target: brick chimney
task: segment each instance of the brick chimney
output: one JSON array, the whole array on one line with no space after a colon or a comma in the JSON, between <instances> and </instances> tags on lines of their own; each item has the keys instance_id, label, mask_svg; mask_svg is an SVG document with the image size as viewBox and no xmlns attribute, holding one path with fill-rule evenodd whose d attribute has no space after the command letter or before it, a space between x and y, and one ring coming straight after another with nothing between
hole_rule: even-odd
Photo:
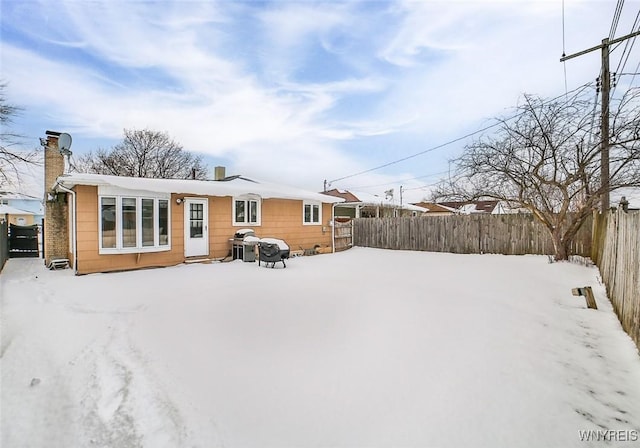
<instances>
[{"instance_id":1,"label":"brick chimney","mask_svg":"<svg viewBox=\"0 0 640 448\"><path fill-rule=\"evenodd\" d=\"M44 187L45 211L44 234L44 253L45 265L48 265L51 260L63 258L69 258L70 253L69 246L68 223L69 214L66 193L56 193L53 189L57 178L64 173L65 164L64 157L59 151L58 140L59 132L46 131L47 139L44 158L45 183Z\"/></svg>"}]
</instances>

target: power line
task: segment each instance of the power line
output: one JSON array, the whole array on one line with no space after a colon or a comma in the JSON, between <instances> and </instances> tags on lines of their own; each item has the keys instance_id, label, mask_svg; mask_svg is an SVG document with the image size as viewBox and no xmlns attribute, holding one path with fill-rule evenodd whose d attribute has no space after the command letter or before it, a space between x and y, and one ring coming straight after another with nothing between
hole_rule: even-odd
<instances>
[{"instance_id":1,"label":"power line","mask_svg":"<svg viewBox=\"0 0 640 448\"><path fill-rule=\"evenodd\" d=\"M525 114L526 110L511 117L498 121L495 123L462 136L438 145L419 152L369 169L358 172L329 181L329 184L368 173L383 168L429 153L465 139L500 125L504 122L517 118ZM557 100L564 96L567 97L568 94L574 93L591 85L594 82L589 82L578 87L569 92L564 93L541 103L546 104ZM566 103L570 100L566 99Z\"/></svg>"},{"instance_id":2,"label":"power line","mask_svg":"<svg viewBox=\"0 0 640 448\"><path fill-rule=\"evenodd\" d=\"M363 186L349 187L345 189L353 190L373 188L378 187L395 184L406 182L414 180L421 179L426 177L430 177L448 173L451 170L447 170L428 174L411 178L399 180L395 180L390 182L380 184Z\"/></svg>"},{"instance_id":3,"label":"power line","mask_svg":"<svg viewBox=\"0 0 640 448\"><path fill-rule=\"evenodd\" d=\"M624 65L626 65L626 59L623 66L622 61L626 53L627 55L626 57L627 61L636 39L635 36L631 41L631 47L629 48L630 41L628 40L625 41L625 46L618 65L615 71L618 73L624 70ZM640 17L640 10L639 10L634 21L630 31L632 34L638 24ZM628 54L627 52L628 49Z\"/></svg>"},{"instance_id":4,"label":"power line","mask_svg":"<svg viewBox=\"0 0 640 448\"><path fill-rule=\"evenodd\" d=\"M492 128L499 125L501 123L499 122L493 124L488 126L452 140L428 149L394 161L369 169L346 176L330 181L330 183L336 182L342 180L360 175L396 164L439 149L467 138Z\"/></svg>"},{"instance_id":5,"label":"power line","mask_svg":"<svg viewBox=\"0 0 640 448\"><path fill-rule=\"evenodd\" d=\"M626 40L624 49L617 67L614 73L619 73L623 71L627 63L636 40L636 36L635 35L631 41ZM640 9L637 14L631 29L631 33L633 33L640 20ZM611 94L612 98L615 93L617 83L614 84ZM622 75L617 75L618 77Z\"/></svg>"},{"instance_id":6,"label":"power line","mask_svg":"<svg viewBox=\"0 0 640 448\"><path fill-rule=\"evenodd\" d=\"M624 2L624 0L618 0L617 2L616 9L615 9L611 27L609 35L609 40L613 39L615 35L621 14Z\"/></svg>"}]
</instances>

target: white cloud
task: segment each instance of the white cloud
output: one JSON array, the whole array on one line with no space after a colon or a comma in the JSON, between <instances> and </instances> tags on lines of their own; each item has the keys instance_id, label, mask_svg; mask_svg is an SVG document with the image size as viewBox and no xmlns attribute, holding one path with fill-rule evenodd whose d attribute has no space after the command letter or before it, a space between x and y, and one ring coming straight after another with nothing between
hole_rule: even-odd
<instances>
[{"instance_id":1,"label":"white cloud","mask_svg":"<svg viewBox=\"0 0 640 448\"><path fill-rule=\"evenodd\" d=\"M166 131L187 149L231 161L233 171L264 179L261 170L308 186L370 168L444 142L486 124L488 118L509 111L523 91L550 96L564 92L564 67L558 60L562 51L561 2L523 1L474 1L371 3L321 3L291 2L266 4L194 1L153 3L125 1L16 3L11 18L25 38L14 42L2 37L3 76L9 81L9 94L39 121L74 134L74 149L82 148L82 138L120 139L124 128L150 128ZM596 45L608 32L613 8L608 2L565 1L566 53ZM416 158L389 171L383 170L354 178L351 185L370 185L406 179L441 170L446 158L462 148L460 144ZM566 63L569 89L596 77L600 58L596 53ZM311 75L307 81L297 76L299 70L326 70L331 74L324 83ZM371 151L371 140L385 135L386 150ZM626 8L618 33L627 32L633 18ZM21 26L28 18L41 23L39 27ZM406 186L418 187L420 180Z\"/></svg>"}]
</instances>

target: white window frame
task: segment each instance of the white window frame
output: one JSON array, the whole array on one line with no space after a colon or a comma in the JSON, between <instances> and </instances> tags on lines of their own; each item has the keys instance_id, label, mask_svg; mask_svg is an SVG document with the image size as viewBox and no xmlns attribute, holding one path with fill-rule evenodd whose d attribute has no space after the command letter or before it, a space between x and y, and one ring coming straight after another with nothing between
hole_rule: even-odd
<instances>
[{"instance_id":1,"label":"white window frame","mask_svg":"<svg viewBox=\"0 0 640 448\"><path fill-rule=\"evenodd\" d=\"M322 203L318 201L312 201L304 200L302 207L302 219L303 225L322 225ZM311 217L312 221L308 222L306 221L305 210L307 206L312 207ZM318 218L317 222L313 220L313 209L314 205L318 207Z\"/></svg>"},{"instance_id":2,"label":"white window frame","mask_svg":"<svg viewBox=\"0 0 640 448\"><path fill-rule=\"evenodd\" d=\"M171 203L170 196L164 195L155 196L151 194L110 194L107 190L104 194L98 194L98 238L99 254L118 254L133 253L162 252L171 250ZM102 198L115 198L116 248L106 248L102 246L103 242L102 223ZM126 198L132 198L136 200L136 247L123 247L122 210L122 200ZM143 246L142 237L142 199L149 200L153 200L154 208L153 212L154 232L154 245L150 246ZM168 224L167 233L167 245L160 245L160 228L159 224L160 212L160 201L167 201L167 220Z\"/></svg>"},{"instance_id":3,"label":"white window frame","mask_svg":"<svg viewBox=\"0 0 640 448\"><path fill-rule=\"evenodd\" d=\"M252 227L261 226L261 216L262 200L259 196L255 195L244 195L242 196L237 196L232 198L232 225L237 226ZM256 214L256 222L238 221L236 219L236 202L245 202L245 216L248 220L249 215L250 205L251 202L255 202L257 207Z\"/></svg>"}]
</instances>

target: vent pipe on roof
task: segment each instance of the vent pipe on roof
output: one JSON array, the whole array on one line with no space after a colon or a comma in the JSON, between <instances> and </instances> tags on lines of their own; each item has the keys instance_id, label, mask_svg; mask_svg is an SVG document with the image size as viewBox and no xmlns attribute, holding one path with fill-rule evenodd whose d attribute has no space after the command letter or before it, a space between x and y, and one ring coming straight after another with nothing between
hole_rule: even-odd
<instances>
[{"instance_id":1,"label":"vent pipe on roof","mask_svg":"<svg viewBox=\"0 0 640 448\"><path fill-rule=\"evenodd\" d=\"M225 179L226 175L226 170L224 166L216 166L214 169L214 180L218 181L221 180Z\"/></svg>"}]
</instances>

